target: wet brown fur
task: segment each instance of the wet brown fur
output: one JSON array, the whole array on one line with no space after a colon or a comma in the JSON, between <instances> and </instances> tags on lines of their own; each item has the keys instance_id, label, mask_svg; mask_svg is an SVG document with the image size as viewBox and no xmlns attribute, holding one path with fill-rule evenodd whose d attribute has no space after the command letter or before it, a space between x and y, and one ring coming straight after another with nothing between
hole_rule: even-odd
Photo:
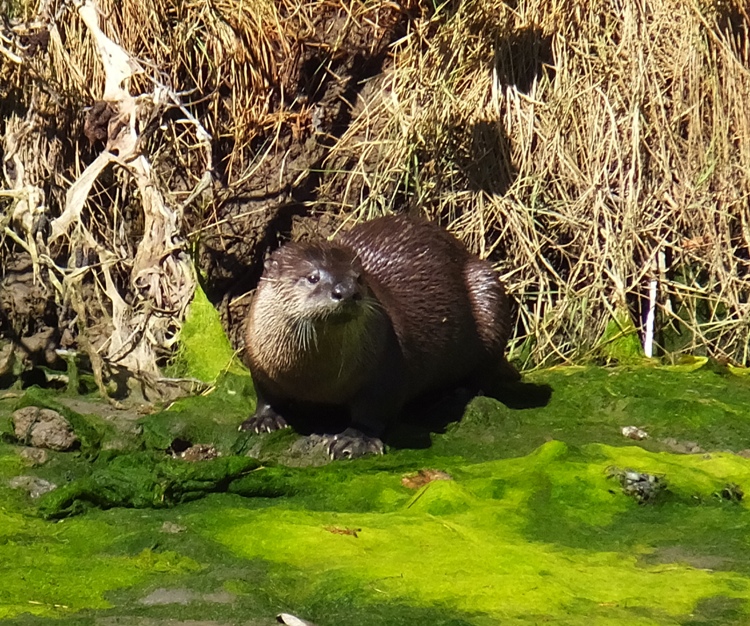
<instances>
[{"instance_id":1,"label":"wet brown fur","mask_svg":"<svg viewBox=\"0 0 750 626\"><path fill-rule=\"evenodd\" d=\"M458 240L434 224L399 216L390 216L359 224L332 242L290 243L275 251L269 260L250 309L246 327L246 352L253 377L273 405L295 402L340 405L351 408L353 426L377 435L408 401L424 393L468 382L494 396L493 387L517 376L505 360L504 353L510 329L508 302L503 286L489 264L467 251ZM320 268L342 277L357 277L360 293L358 300L329 313L321 299L312 312L309 300L300 295L310 287L298 282L303 276Z\"/></svg>"}]
</instances>

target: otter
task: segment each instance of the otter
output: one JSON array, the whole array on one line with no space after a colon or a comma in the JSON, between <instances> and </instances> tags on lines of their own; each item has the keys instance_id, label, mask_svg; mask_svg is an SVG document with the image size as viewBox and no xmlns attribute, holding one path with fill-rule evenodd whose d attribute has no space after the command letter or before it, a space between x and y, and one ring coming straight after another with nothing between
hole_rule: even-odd
<instances>
[{"instance_id":1,"label":"otter","mask_svg":"<svg viewBox=\"0 0 750 626\"><path fill-rule=\"evenodd\" d=\"M497 396L504 385L520 377L506 360L505 350L510 331L509 303L504 287L490 264L468 251L455 237L433 223L394 214L364 222L330 241L289 242L270 254L251 304L245 327L245 353L257 393L256 413L241 424L240 429L267 432L288 426L283 413L290 408L310 405L343 407L349 412L350 426L331 440L327 451L333 459L383 453L382 435L387 425L399 415L406 403L427 393L467 384L483 395Z\"/></svg>"}]
</instances>

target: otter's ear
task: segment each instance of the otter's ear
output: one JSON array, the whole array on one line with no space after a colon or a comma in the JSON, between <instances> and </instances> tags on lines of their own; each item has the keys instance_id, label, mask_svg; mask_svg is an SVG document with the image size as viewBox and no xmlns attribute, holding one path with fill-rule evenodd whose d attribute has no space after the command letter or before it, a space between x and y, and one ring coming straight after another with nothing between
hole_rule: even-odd
<instances>
[{"instance_id":1,"label":"otter's ear","mask_svg":"<svg viewBox=\"0 0 750 626\"><path fill-rule=\"evenodd\" d=\"M276 275L278 271L279 264L278 260L271 256L265 260L264 265L264 274L268 277L272 277Z\"/></svg>"}]
</instances>

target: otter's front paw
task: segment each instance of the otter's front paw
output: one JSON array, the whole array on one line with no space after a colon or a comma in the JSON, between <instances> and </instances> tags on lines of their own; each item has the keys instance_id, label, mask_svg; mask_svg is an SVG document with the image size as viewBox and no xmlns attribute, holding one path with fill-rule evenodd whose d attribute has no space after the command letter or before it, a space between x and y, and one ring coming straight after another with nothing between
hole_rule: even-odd
<instances>
[{"instance_id":1,"label":"otter's front paw","mask_svg":"<svg viewBox=\"0 0 750 626\"><path fill-rule=\"evenodd\" d=\"M384 444L380 439L373 437L369 437L357 430L352 428L348 428L341 433L334 436L328 447L328 453L330 458L336 460L347 458L351 459L360 457L369 454L384 454Z\"/></svg>"},{"instance_id":2,"label":"otter's front paw","mask_svg":"<svg viewBox=\"0 0 750 626\"><path fill-rule=\"evenodd\" d=\"M256 433L268 433L285 428L289 426L285 419L274 412L265 412L260 414L256 414L241 423L239 427L239 431L252 431Z\"/></svg>"}]
</instances>

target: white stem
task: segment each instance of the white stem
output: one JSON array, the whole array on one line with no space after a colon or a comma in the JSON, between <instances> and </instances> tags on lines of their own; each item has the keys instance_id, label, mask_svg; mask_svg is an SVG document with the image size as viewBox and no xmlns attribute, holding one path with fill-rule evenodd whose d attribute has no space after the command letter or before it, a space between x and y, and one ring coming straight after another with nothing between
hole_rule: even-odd
<instances>
[{"instance_id":1,"label":"white stem","mask_svg":"<svg viewBox=\"0 0 750 626\"><path fill-rule=\"evenodd\" d=\"M655 312L657 293L657 288L658 282L656 277L649 282L649 297L646 321L644 344L644 348L645 356L649 358L653 357L653 346L654 332Z\"/></svg>"}]
</instances>

